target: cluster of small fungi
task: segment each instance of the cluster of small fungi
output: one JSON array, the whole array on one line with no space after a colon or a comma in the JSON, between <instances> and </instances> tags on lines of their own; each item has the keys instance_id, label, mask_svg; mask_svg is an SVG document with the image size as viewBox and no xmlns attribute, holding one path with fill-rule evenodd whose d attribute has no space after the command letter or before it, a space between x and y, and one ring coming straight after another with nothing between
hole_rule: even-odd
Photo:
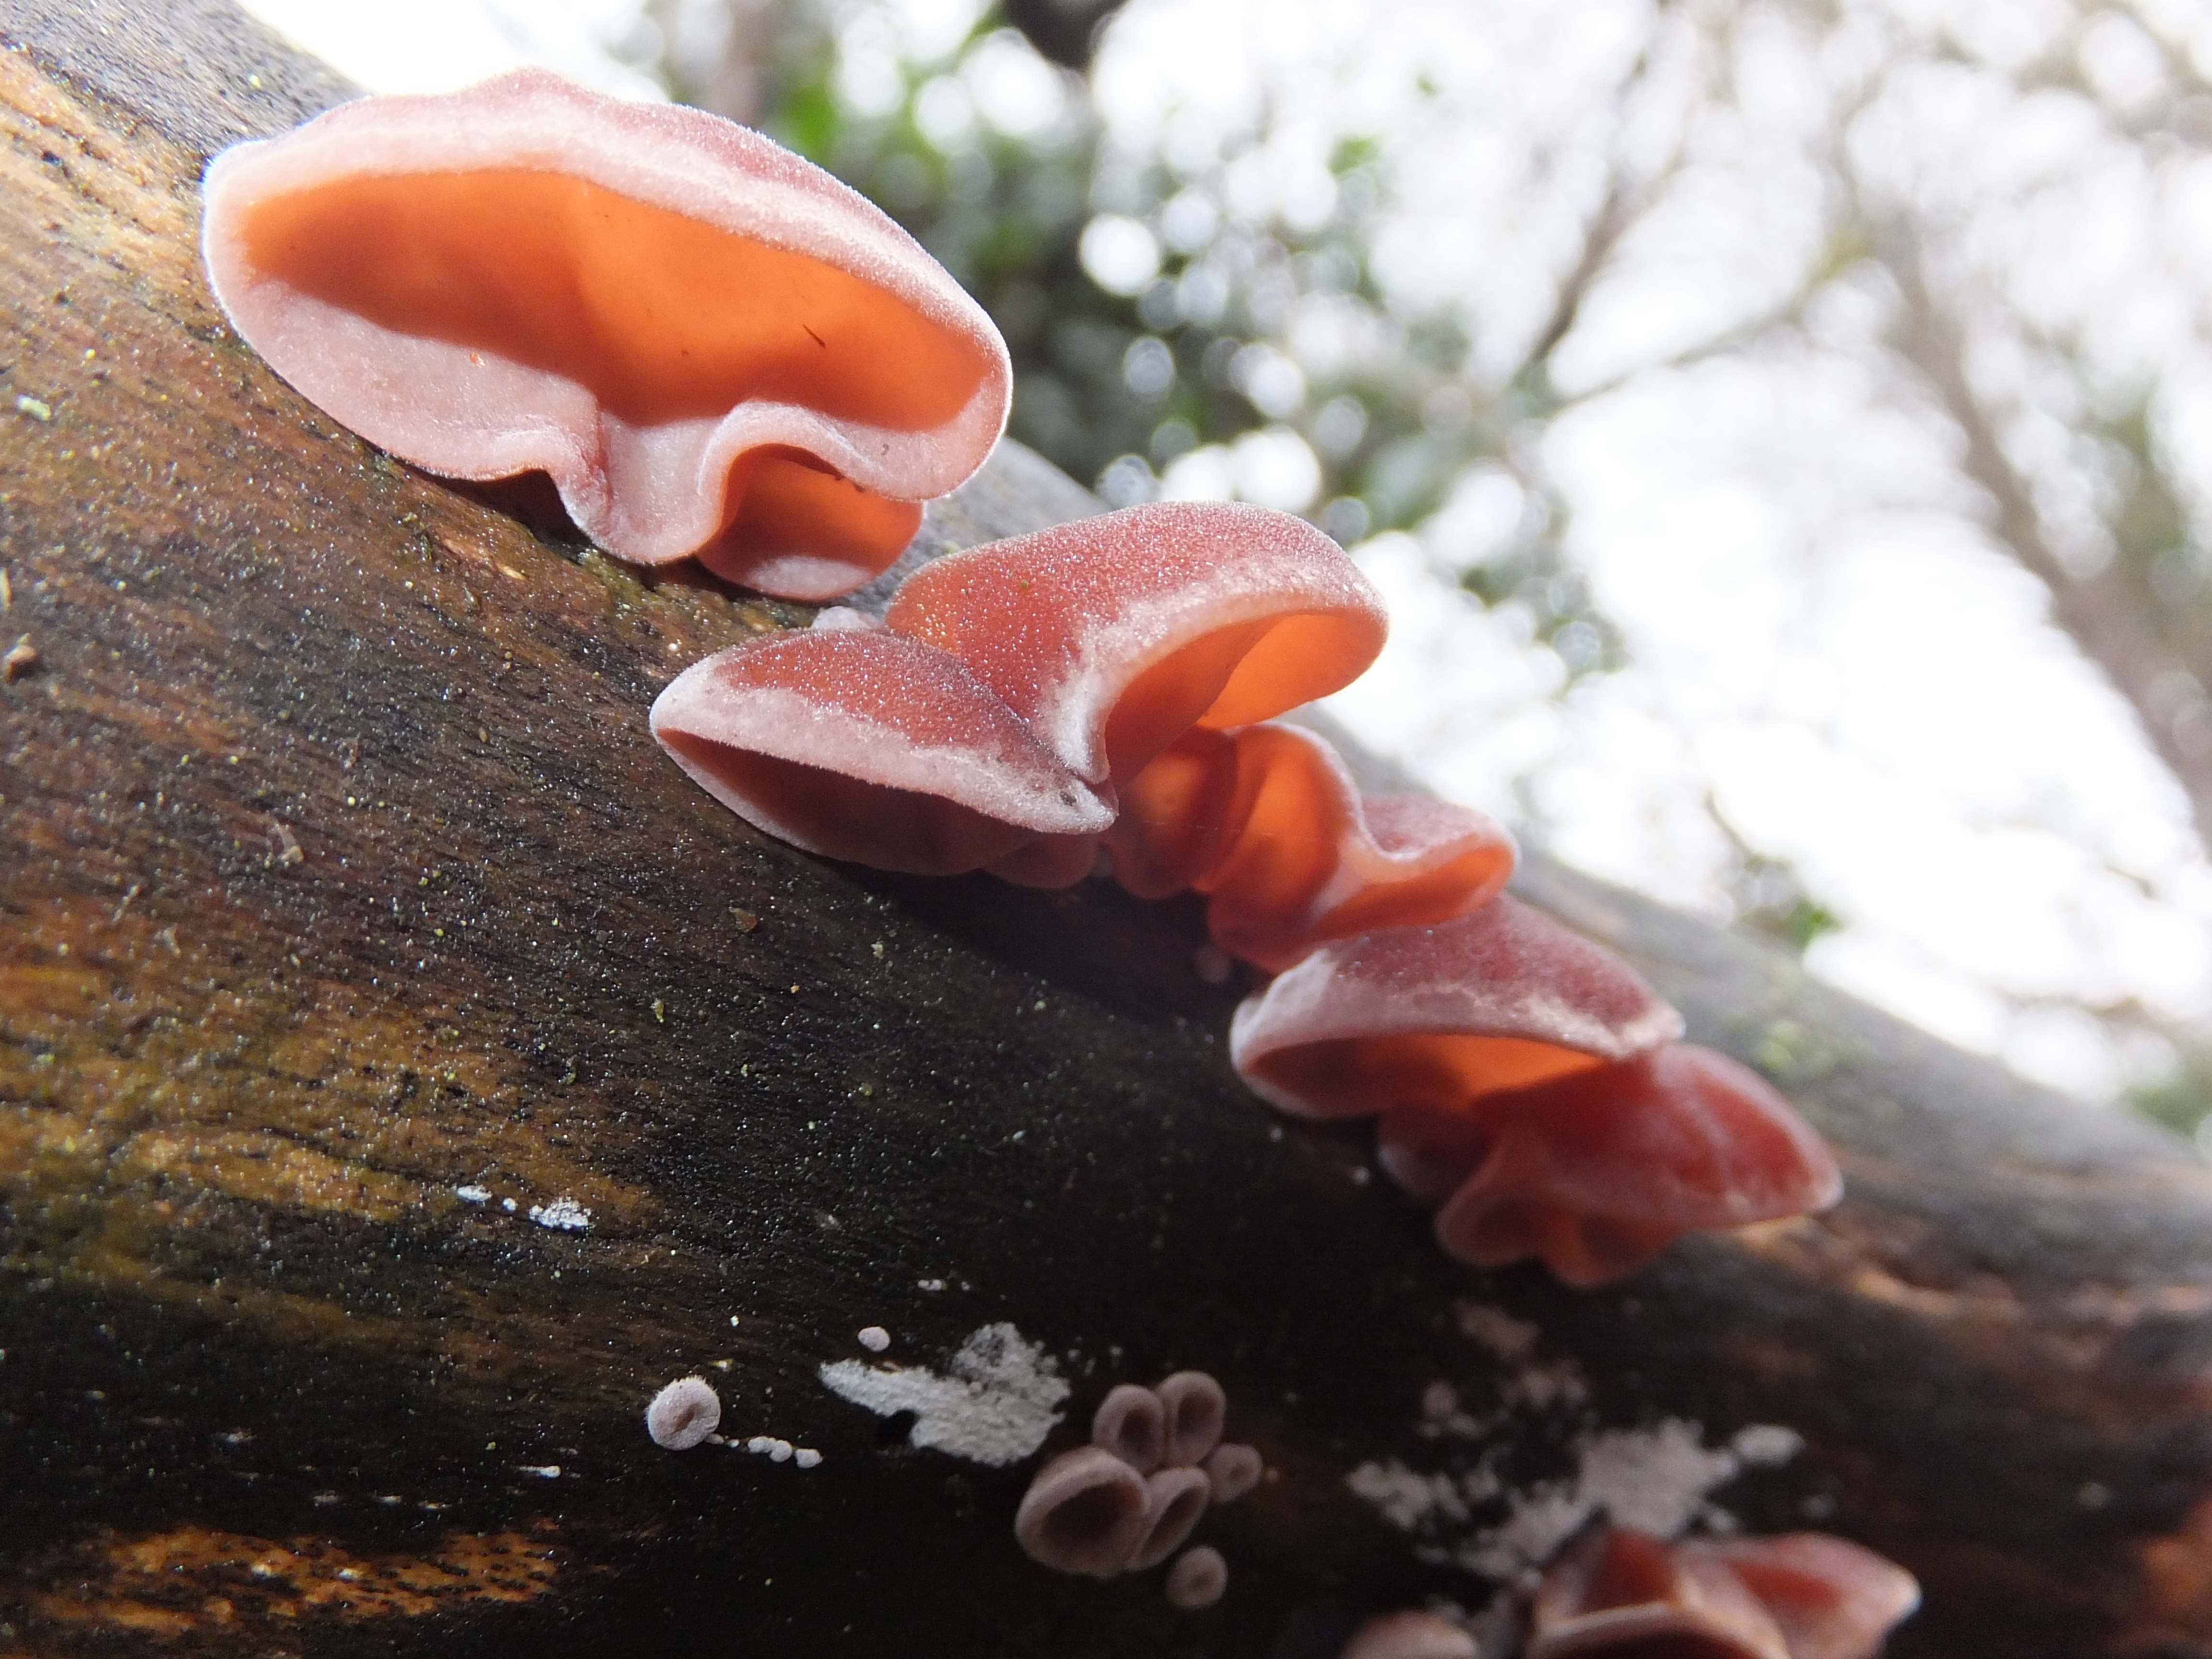
<instances>
[{"instance_id":1,"label":"cluster of small fungi","mask_svg":"<svg viewBox=\"0 0 2212 1659\"><path fill-rule=\"evenodd\" d=\"M814 1448L797 1446L777 1437L757 1435L741 1442L726 1438L718 1432L721 1416L720 1399L702 1377L694 1375L673 1380L657 1392L645 1411L645 1421L649 1438L665 1449L681 1452L702 1444L735 1446L778 1463L791 1462L802 1470L820 1467L823 1455Z\"/></svg>"},{"instance_id":2,"label":"cluster of small fungi","mask_svg":"<svg viewBox=\"0 0 2212 1659\"><path fill-rule=\"evenodd\" d=\"M1178 1608L1196 1609L1213 1606L1227 1589L1227 1565L1218 1551L1205 1545L1177 1553L1211 1504L1230 1503L1250 1491L1263 1474L1261 1455L1251 1446L1222 1441L1227 1402L1221 1387L1206 1372L1175 1372L1152 1389L1127 1383L1111 1389L1093 1415L1089 1444L1053 1457L1035 1475L1016 1514L1015 1537L1030 1557L1056 1571L1101 1577L1149 1570L1176 1555L1165 1580L1165 1598Z\"/></svg>"},{"instance_id":3,"label":"cluster of small fungi","mask_svg":"<svg viewBox=\"0 0 2212 1659\"><path fill-rule=\"evenodd\" d=\"M1336 545L1296 518L1228 503L1145 506L945 556L911 576L881 618L833 607L811 629L751 640L689 668L654 703L653 735L702 787L756 826L805 850L888 869L1063 886L1105 872L1140 897L1202 892L1215 946L1267 976L1234 1018L1231 1057L1257 1094L1303 1117L1376 1115L1382 1167L1435 1215L1443 1249L1479 1266L1534 1255L1577 1285L1631 1272L1683 1232L1796 1215L1832 1202L1840 1183L1820 1139L1752 1072L1681 1039L1682 1022L1625 963L1503 895L1513 845L1482 815L1422 797L1364 795L1325 742L1276 718L1356 678L1382 647L1385 615L1374 589ZM970 477L1004 429L1012 370L990 319L908 234L855 193L766 138L696 111L611 101L541 71L518 71L456 94L364 100L217 158L208 171L203 252L215 295L241 336L324 410L397 456L449 477L549 475L576 524L616 556L649 565L690 557L719 576L787 599L830 600L883 572L912 538L921 505ZM1218 1487L1188 1461L1147 1471L1105 1445L1050 1465L1024 1510L1031 1553L1078 1549L1082 1571L1115 1571L1164 1553ZM1682 1545L1680 1572L1700 1597L1746 1560ZM1768 1601L1775 1637L1724 1650L1832 1659L1844 1650L1801 1646ZM1221 1569L1200 1550L1178 1562L1173 1593L1197 1605ZM1612 1640L1560 1633L1536 1637L1560 1654ZM1112 1523L1088 1556L1089 1516Z\"/></svg>"}]
</instances>

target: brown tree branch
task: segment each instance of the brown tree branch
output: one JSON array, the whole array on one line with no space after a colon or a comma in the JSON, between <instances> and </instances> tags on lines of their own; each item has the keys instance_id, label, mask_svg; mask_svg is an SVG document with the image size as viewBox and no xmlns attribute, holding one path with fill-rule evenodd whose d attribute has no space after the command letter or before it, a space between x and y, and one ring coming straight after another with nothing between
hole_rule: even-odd
<instances>
[{"instance_id":1,"label":"brown tree branch","mask_svg":"<svg viewBox=\"0 0 2212 1659\"><path fill-rule=\"evenodd\" d=\"M1714 1494L1754 1530L1822 1525L1903 1559L1929 1593L1895 1656L2212 1654L2212 1179L2165 1137L2050 1097L1807 981L1792 961L1535 860L1523 892L1637 962L1712 1041L1776 1077L1841 1148L1852 1192L1824 1218L1686 1244L1626 1286L1578 1296L1529 1271L1475 1274L1443 1261L1420 1214L1370 1175L1364 1132L1275 1121L1226 1067L1220 1034L1236 992L1200 976L1192 908L830 867L747 832L666 766L642 731L643 708L675 665L802 614L624 568L382 457L305 404L225 329L199 277L194 193L205 149L312 109L331 84L210 0L0 0L0 302L10 415L0 423L0 605L38 656L0 697L0 1638L40 1655L854 1653L1328 1658L1362 1614L1438 1595L1472 1607L1499 1590L1498 1528L1583 1491L1598 1448L1719 1448L1749 1425L1786 1425L1804 1449ZM868 1324L890 1328L892 1361L939 1366L980 1328L1006 1322L1045 1348L1073 1389L1060 1444L1109 1383L1203 1365L1276 1475L1206 1528L1231 1560L1231 1595L1210 1614L1174 1613L1153 1579L1071 1580L1022 1557L1010 1524L1027 1473L921 1449L818 1380ZM1068 481L1014 448L927 520L922 552L1037 526L1085 507ZM725 1448L661 1452L640 1419L659 1383L697 1370L722 1394L726 1429L819 1448L811 1470ZM1414 1535L1356 1492L1437 1492Z\"/></svg>"}]
</instances>

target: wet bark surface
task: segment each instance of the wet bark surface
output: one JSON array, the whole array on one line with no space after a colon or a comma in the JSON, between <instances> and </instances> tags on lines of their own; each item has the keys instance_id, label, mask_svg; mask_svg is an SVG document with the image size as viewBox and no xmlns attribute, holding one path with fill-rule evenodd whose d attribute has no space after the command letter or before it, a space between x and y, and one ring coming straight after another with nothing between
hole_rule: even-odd
<instances>
[{"instance_id":1,"label":"wet bark surface","mask_svg":"<svg viewBox=\"0 0 2212 1659\"><path fill-rule=\"evenodd\" d=\"M304 404L222 325L198 271L196 179L211 148L293 121L344 89L223 7L4 3L0 59L0 1653L619 1653L1328 1656L1361 1613L1440 1597L1481 1607L1547 1503L1717 1503L1755 1531L1820 1526L1880 1547L1922 1577L1929 1604L1892 1644L1898 1656L2212 1653L2212 1181L2159 1132L2073 1109L1804 980L1793 961L1535 860L1522 890L1638 963L1711 1042L1764 1068L1838 1146L1851 1193L1829 1216L1684 1244L1635 1281L1596 1295L1452 1266L1369 1163L1364 1132L1279 1123L1239 1086L1223 1054L1238 985L1203 982L1194 908L828 866L749 832L665 764L644 730L646 705L684 664L805 611L635 570L379 454ZM817 1378L880 1323L896 1363L933 1365L1000 1321L1050 1352L1078 1425L1110 1383L1208 1368L1271 1478L1200 1529L1231 1561L1230 1594L1206 1614L1169 1611L1154 1574L1098 1583L1048 1574L1015 1549L1010 1520L1028 1473L923 1451ZM1087 498L1012 448L927 521L925 552L1070 517ZM724 1448L660 1452L640 1418L660 1383L696 1370L721 1393L726 1431L817 1448L817 1468ZM1801 1451L1734 1437L1754 1424L1794 1430Z\"/></svg>"}]
</instances>

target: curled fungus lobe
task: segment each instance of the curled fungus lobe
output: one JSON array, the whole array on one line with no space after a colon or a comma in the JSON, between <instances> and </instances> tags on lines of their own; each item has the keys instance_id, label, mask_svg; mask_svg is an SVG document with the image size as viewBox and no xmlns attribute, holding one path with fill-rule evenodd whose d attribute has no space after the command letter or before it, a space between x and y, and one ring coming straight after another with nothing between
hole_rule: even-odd
<instances>
[{"instance_id":1,"label":"curled fungus lobe","mask_svg":"<svg viewBox=\"0 0 2212 1659\"><path fill-rule=\"evenodd\" d=\"M884 568L913 536L922 501L950 491L979 467L1005 424L1012 375L1004 343L981 309L890 218L837 180L758 134L695 109L611 100L540 70L519 70L457 92L369 98L341 106L276 139L233 146L207 171L203 255L216 298L243 337L312 402L369 441L436 474L478 481L544 471L577 525L614 554L647 565L695 555L720 575L784 598L820 599L849 590Z\"/></svg>"},{"instance_id":2,"label":"curled fungus lobe","mask_svg":"<svg viewBox=\"0 0 2212 1659\"><path fill-rule=\"evenodd\" d=\"M1633 1530L1605 1527L1577 1542L1547 1569L1533 1601L1527 1659L1568 1659L1568 1656L1665 1652L1689 1659L1873 1659L1891 1630L1918 1606L1919 1589L1910 1573L1861 1546L1820 1533L1667 1542Z\"/></svg>"}]
</instances>

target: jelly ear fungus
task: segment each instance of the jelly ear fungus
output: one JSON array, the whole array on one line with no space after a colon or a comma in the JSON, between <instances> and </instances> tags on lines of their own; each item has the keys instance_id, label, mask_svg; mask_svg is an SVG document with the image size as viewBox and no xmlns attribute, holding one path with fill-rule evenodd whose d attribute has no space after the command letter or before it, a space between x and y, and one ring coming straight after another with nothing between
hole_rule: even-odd
<instances>
[{"instance_id":1,"label":"jelly ear fungus","mask_svg":"<svg viewBox=\"0 0 2212 1659\"><path fill-rule=\"evenodd\" d=\"M520 70L454 93L371 98L341 106L276 139L234 146L208 168L202 252L216 298L240 335L311 401L370 441L435 474L478 481L542 471L581 530L619 557L653 566L693 555L725 578L785 599L823 599L854 588L890 564L918 527L921 501L950 492L979 467L1004 427L1012 374L1004 343L985 313L901 228L852 190L759 134L694 109L607 99L539 70Z\"/></svg>"}]
</instances>

